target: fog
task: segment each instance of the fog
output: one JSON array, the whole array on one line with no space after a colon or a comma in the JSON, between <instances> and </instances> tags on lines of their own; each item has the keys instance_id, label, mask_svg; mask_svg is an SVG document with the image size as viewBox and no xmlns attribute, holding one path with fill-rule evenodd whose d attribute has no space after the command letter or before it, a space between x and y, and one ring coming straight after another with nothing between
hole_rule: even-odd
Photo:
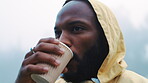
<instances>
[{"instance_id":1,"label":"fog","mask_svg":"<svg viewBox=\"0 0 148 83\"><path fill-rule=\"evenodd\" d=\"M0 0L0 47L1 45L0 52L0 82L3 83L14 83L15 80L20 68L22 62L25 55L30 49L32 47L34 47L40 38L50 37L54 37L53 27L56 19L56 15L61 7L64 1L65 0L55 0L51 1L47 0ZM125 59L128 64L128 68L126 69L129 69L138 73L148 78L148 36L148 22L148 6L146 5L147 1L145 0L119 0L109 0L111 1L105 0L99 0L102 2L108 6L109 6L116 16L124 36L125 41L126 45L126 51L127 51Z\"/></svg>"}]
</instances>

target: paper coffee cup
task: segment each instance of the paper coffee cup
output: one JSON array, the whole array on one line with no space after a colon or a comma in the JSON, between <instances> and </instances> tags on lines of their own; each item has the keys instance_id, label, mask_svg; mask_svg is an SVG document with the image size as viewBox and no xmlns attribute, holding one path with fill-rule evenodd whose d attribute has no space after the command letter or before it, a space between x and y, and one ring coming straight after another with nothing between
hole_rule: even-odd
<instances>
[{"instance_id":1,"label":"paper coffee cup","mask_svg":"<svg viewBox=\"0 0 148 83\"><path fill-rule=\"evenodd\" d=\"M55 67L51 66L47 64L43 64L41 63L36 65L38 65L46 66L50 69L49 70L47 74L32 74L31 77L36 83L54 83L60 75L61 73L68 63L73 56L73 53L70 48L61 42L60 41L59 47L63 49L64 49L65 52L64 53L62 56L54 55L53 56L58 59L61 63L59 66Z\"/></svg>"}]
</instances>

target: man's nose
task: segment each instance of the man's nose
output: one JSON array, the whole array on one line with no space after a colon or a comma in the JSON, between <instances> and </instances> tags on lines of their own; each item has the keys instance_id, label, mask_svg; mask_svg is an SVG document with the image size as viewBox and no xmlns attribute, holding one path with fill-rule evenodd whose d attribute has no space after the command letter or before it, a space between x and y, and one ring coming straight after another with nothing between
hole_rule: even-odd
<instances>
[{"instance_id":1,"label":"man's nose","mask_svg":"<svg viewBox=\"0 0 148 83\"><path fill-rule=\"evenodd\" d=\"M65 44L69 47L71 47L72 46L70 38L68 34L62 32L62 33L59 38L59 42L60 41Z\"/></svg>"}]
</instances>

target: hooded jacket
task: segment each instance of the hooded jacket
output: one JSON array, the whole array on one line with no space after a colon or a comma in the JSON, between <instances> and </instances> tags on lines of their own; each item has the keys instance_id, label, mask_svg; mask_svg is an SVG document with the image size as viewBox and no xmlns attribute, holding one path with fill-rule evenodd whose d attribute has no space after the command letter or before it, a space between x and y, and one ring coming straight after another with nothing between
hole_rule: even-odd
<instances>
[{"instance_id":1,"label":"hooded jacket","mask_svg":"<svg viewBox=\"0 0 148 83\"><path fill-rule=\"evenodd\" d=\"M148 83L148 79L145 78L131 71L127 70L126 69L127 65L125 61L124 60L125 52L125 48L123 36L119 26L115 17L108 7L107 7L103 4L96 0L89 0L90 3L93 8L95 13L96 13L98 21L99 21L101 25L107 40L109 47L109 52L107 56L101 66L98 72L97 76L100 81L100 83ZM59 79L55 82L58 83L67 83L63 80L65 79ZM95 83L91 81L90 81L86 81L82 83Z\"/></svg>"}]
</instances>

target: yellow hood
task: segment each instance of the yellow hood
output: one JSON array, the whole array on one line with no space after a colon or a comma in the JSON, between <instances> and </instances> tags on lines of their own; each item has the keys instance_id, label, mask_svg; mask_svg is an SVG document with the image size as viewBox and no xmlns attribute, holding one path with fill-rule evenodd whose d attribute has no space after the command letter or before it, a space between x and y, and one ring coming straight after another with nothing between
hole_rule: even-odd
<instances>
[{"instance_id":1,"label":"yellow hood","mask_svg":"<svg viewBox=\"0 0 148 83\"><path fill-rule=\"evenodd\" d=\"M107 7L101 3L96 0L89 0L89 1L93 8L102 27L105 35L108 42L109 48L109 52L103 63L98 71L98 75L97 75L101 83L102 82L108 82L115 78L116 76L120 75L123 70L124 72L124 70L127 66L127 65L123 59L124 59L125 53L125 48L123 36L119 26L115 17L108 7Z\"/></svg>"},{"instance_id":2,"label":"yellow hood","mask_svg":"<svg viewBox=\"0 0 148 83\"><path fill-rule=\"evenodd\" d=\"M126 62L124 60L125 52L125 48L123 36L119 26L115 17L108 7L107 7L103 4L96 0L88 0L93 8L95 13L96 13L98 20L100 23L104 32L104 34L107 40L109 47L109 51L107 56L101 66L98 72L97 76L100 81L100 83L148 83L148 79L144 78L143 76L139 75L138 74L131 71L125 69L127 66ZM68 83L70 82L66 82L64 79L60 78L54 83ZM95 83L91 80L87 81L87 80L81 83ZM97 81L96 83L98 83Z\"/></svg>"}]
</instances>

